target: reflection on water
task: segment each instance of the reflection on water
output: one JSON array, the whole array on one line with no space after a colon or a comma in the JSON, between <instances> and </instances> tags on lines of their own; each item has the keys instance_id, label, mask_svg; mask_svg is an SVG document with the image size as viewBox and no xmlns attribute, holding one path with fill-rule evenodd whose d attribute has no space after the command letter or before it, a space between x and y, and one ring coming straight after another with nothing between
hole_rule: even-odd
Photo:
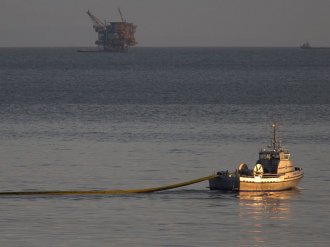
<instances>
[{"instance_id":1,"label":"reflection on water","mask_svg":"<svg viewBox=\"0 0 330 247\"><path fill-rule=\"evenodd\" d=\"M249 209L249 215L255 216L261 213L267 213L270 217L279 218L285 218L289 216L290 212L290 200L296 196L301 192L297 189L295 190L286 191L280 192L240 192L238 195L240 208L245 210L241 211L243 218L246 209Z\"/></svg>"},{"instance_id":2,"label":"reflection on water","mask_svg":"<svg viewBox=\"0 0 330 247\"><path fill-rule=\"evenodd\" d=\"M283 227L287 226L291 218L291 208L292 199L296 197L300 193L299 190L290 190L292 191L278 192L241 192L238 194L239 202L239 209L240 233L241 245L249 246L252 244L256 246L263 245L268 242L274 240L281 231Z\"/></svg>"}]
</instances>

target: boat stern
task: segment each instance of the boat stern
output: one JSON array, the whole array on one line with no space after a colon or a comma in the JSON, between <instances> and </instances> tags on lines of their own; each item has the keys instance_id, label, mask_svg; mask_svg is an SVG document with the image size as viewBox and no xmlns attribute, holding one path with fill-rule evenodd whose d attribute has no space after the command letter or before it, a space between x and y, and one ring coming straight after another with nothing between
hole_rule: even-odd
<instances>
[{"instance_id":1,"label":"boat stern","mask_svg":"<svg viewBox=\"0 0 330 247\"><path fill-rule=\"evenodd\" d=\"M229 191L238 190L239 188L239 178L238 174L234 173L230 173L227 171L222 171L217 173L218 177L210 179L209 180L209 186L210 190L231 190Z\"/></svg>"}]
</instances>

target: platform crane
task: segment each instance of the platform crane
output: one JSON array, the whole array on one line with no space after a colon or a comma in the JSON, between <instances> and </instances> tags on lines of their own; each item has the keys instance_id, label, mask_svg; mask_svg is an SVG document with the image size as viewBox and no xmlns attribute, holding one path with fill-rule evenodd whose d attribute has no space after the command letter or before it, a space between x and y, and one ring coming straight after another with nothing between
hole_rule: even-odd
<instances>
[{"instance_id":1,"label":"platform crane","mask_svg":"<svg viewBox=\"0 0 330 247\"><path fill-rule=\"evenodd\" d=\"M106 29L106 24L101 21L88 10L86 13L88 14L91 19L93 23L93 27L97 32L101 31L105 31Z\"/></svg>"}]
</instances>

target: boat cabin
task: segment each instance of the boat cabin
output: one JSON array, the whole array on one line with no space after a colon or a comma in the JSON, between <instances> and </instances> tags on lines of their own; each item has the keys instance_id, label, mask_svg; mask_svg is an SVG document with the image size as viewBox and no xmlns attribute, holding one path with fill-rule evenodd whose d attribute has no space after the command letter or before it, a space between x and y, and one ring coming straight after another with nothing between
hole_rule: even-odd
<instances>
[{"instance_id":1,"label":"boat cabin","mask_svg":"<svg viewBox=\"0 0 330 247\"><path fill-rule=\"evenodd\" d=\"M249 170L247 164L240 164L238 171L240 175L245 176L262 176L267 174L270 176L275 176L282 175L289 172L295 171L293 164L290 159L290 153L288 149L281 147L280 143L276 136L276 124L273 124L273 136L271 145L267 146L267 148L263 149L259 152L259 158L254 166L253 170Z\"/></svg>"},{"instance_id":2,"label":"boat cabin","mask_svg":"<svg viewBox=\"0 0 330 247\"><path fill-rule=\"evenodd\" d=\"M290 154L288 150L286 149L268 150L264 149L259 152L259 158L256 164L261 164L263 168L263 172L266 173L275 174L282 173L285 171L279 171L283 170L282 166L292 166L290 159ZM279 170L280 167L281 169Z\"/></svg>"}]
</instances>

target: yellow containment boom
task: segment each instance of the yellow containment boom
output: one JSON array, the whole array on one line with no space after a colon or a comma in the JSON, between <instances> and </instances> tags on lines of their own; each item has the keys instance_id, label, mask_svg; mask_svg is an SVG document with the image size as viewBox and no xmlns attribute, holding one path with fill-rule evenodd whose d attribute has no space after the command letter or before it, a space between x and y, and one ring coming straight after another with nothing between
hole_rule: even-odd
<instances>
[{"instance_id":1,"label":"yellow containment boom","mask_svg":"<svg viewBox=\"0 0 330 247\"><path fill-rule=\"evenodd\" d=\"M218 177L218 175L214 174L208 176L199 178L184 182L174 184L170 185L157 187L140 189L118 190L100 190L78 191L28 191L0 192L0 196L13 195L101 195L99 194L110 195L130 194L137 193L148 193L166 190L182 187L189 185L198 183L207 180Z\"/></svg>"}]
</instances>

